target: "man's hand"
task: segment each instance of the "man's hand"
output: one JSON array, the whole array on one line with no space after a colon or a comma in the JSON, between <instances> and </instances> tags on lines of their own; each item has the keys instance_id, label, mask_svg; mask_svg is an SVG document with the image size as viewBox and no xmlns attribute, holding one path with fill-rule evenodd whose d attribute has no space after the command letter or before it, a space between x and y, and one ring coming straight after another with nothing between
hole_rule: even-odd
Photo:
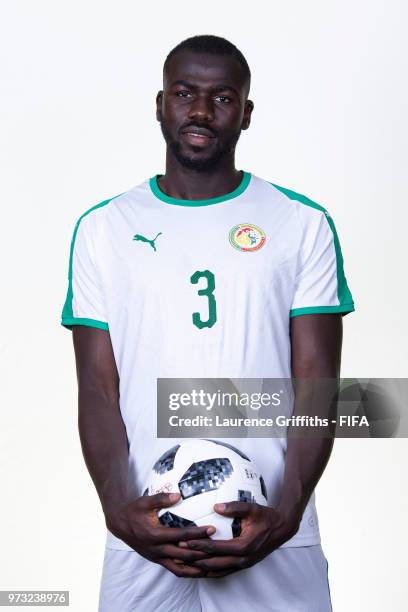
<instances>
[{"instance_id":1,"label":"man's hand","mask_svg":"<svg viewBox=\"0 0 408 612\"><path fill-rule=\"evenodd\" d=\"M184 550L188 549L208 554L208 558L193 561L192 566L207 571L207 577L219 578L236 571L250 567L261 560L296 534L299 527L301 516L281 510L253 503L241 502L231 502L224 504L217 504L213 507L218 513L228 517L241 517L241 533L239 537L229 540L217 540L205 539L180 542L179 547Z\"/></svg>"},{"instance_id":2,"label":"man's hand","mask_svg":"<svg viewBox=\"0 0 408 612\"><path fill-rule=\"evenodd\" d=\"M106 523L109 530L133 549L148 560L160 564L179 577L204 577L207 573L204 568L195 567L190 563L208 557L207 553L178 547L178 543L182 541L191 540L199 542L201 538L208 539L208 536L215 532L215 528L211 526L178 528L168 528L160 524L157 513L159 509L174 505L180 498L180 494L173 494L162 493L151 496L143 496L123 506L118 510L106 515Z\"/></svg>"}]
</instances>

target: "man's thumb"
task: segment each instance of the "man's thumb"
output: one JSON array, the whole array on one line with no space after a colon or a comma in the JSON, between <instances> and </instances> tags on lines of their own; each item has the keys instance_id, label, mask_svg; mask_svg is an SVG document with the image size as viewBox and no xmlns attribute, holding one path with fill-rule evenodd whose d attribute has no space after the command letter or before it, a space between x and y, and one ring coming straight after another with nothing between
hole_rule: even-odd
<instances>
[{"instance_id":1,"label":"man's thumb","mask_svg":"<svg viewBox=\"0 0 408 612\"><path fill-rule=\"evenodd\" d=\"M178 502L180 498L180 493L159 493L151 497L153 498L150 500L154 503L154 507L158 508L162 508L166 507L171 506Z\"/></svg>"}]
</instances>

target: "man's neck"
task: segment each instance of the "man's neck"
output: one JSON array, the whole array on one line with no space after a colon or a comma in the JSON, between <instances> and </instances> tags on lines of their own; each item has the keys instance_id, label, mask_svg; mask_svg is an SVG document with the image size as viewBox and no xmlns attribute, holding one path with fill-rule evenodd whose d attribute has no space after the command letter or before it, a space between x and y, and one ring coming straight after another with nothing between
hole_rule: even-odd
<instances>
[{"instance_id":1,"label":"man's neck","mask_svg":"<svg viewBox=\"0 0 408 612\"><path fill-rule=\"evenodd\" d=\"M159 178L158 183L161 190L168 195L177 199L196 200L204 200L224 195L233 191L238 187L242 179L242 172L236 170L233 160L228 160L227 164L221 164L215 168L205 172L197 171L184 167L177 162L167 160L166 165L166 174Z\"/></svg>"}]
</instances>

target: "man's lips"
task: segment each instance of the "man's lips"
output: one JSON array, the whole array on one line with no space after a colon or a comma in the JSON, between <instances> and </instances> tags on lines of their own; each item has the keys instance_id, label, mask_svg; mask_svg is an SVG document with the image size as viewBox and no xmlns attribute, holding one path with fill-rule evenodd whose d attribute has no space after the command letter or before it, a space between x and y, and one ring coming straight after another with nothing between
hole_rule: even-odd
<instances>
[{"instance_id":1,"label":"man's lips","mask_svg":"<svg viewBox=\"0 0 408 612\"><path fill-rule=\"evenodd\" d=\"M200 137L213 138L214 138L214 134L209 130L205 128L190 126L191 127L184 128L181 133Z\"/></svg>"},{"instance_id":2,"label":"man's lips","mask_svg":"<svg viewBox=\"0 0 408 612\"><path fill-rule=\"evenodd\" d=\"M191 145L200 147L201 146L207 146L211 140L215 138L214 134L208 130L204 128L189 127L182 130L181 133L184 140Z\"/></svg>"}]
</instances>

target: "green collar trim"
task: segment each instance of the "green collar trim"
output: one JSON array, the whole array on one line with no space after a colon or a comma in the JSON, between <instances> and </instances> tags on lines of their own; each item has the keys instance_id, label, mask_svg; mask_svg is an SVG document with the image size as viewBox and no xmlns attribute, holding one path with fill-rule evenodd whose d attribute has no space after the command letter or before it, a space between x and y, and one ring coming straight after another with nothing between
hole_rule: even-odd
<instances>
[{"instance_id":1,"label":"green collar trim","mask_svg":"<svg viewBox=\"0 0 408 612\"><path fill-rule=\"evenodd\" d=\"M149 184L154 195L159 199L167 203L175 205L194 207L201 206L205 206L220 203L235 198L243 193L249 184L251 177L251 173L243 171L243 176L241 182L235 190L224 195L204 200L197 200L179 199L169 196L162 191L161 190L158 185L158 178L163 175L156 175L150 179Z\"/></svg>"}]
</instances>

